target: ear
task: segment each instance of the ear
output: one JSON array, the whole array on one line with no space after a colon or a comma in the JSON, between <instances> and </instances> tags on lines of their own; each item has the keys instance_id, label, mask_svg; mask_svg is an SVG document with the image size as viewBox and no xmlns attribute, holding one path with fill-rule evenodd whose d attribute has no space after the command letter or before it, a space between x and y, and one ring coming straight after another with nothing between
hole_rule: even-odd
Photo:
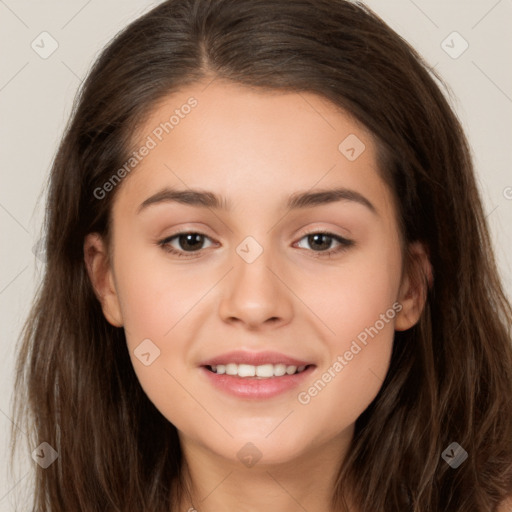
<instances>
[{"instance_id":1,"label":"ear","mask_svg":"<svg viewBox=\"0 0 512 512\"><path fill-rule=\"evenodd\" d=\"M404 331L415 325L418 321L424 308L427 296L428 290L433 284L433 275L432 268L427 251L422 243L418 242L410 243L408 248L409 260L408 270L403 277L399 292L398 302L402 305L402 308L396 317L395 326L395 330L400 331Z\"/></svg>"},{"instance_id":2,"label":"ear","mask_svg":"<svg viewBox=\"0 0 512 512\"><path fill-rule=\"evenodd\" d=\"M123 323L121 310L112 270L106 245L102 237L97 233L91 233L86 236L84 240L84 258L88 273L90 279L96 295L101 304L104 315L108 322L117 327L121 327Z\"/></svg>"}]
</instances>

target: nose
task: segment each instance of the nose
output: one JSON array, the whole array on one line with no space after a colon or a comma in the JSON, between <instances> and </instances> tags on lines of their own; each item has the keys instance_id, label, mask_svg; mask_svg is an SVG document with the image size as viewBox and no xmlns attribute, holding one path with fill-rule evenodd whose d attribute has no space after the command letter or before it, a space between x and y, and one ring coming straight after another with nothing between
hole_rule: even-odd
<instances>
[{"instance_id":1,"label":"nose","mask_svg":"<svg viewBox=\"0 0 512 512\"><path fill-rule=\"evenodd\" d=\"M256 260L248 262L235 253L233 259L234 268L226 277L219 307L219 313L223 321L234 324L238 323L251 330L261 329L265 326L277 328L290 322L293 315L293 293L290 287L290 279L282 269L281 265L276 264L276 258L271 255L271 250L264 250Z\"/></svg>"}]
</instances>

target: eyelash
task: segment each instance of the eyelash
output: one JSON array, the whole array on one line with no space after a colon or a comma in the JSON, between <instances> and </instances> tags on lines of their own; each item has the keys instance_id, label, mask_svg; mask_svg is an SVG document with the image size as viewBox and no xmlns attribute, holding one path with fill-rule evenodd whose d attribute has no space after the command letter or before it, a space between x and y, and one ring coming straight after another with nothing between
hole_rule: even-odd
<instances>
[{"instance_id":1,"label":"eyelash","mask_svg":"<svg viewBox=\"0 0 512 512\"><path fill-rule=\"evenodd\" d=\"M312 251L317 254L313 257L326 258L338 253L342 253L355 244L355 242L353 241L325 231L313 231L304 234L299 240L299 241L306 237L319 234L324 235L336 241L341 245L338 248L325 251ZM209 238L202 233L194 231L182 231L157 242L157 245L161 247L166 252L181 258L187 258L189 259L198 257L201 249L188 254L178 250L169 245L172 240L182 235L186 235L190 234L199 235Z\"/></svg>"}]
</instances>

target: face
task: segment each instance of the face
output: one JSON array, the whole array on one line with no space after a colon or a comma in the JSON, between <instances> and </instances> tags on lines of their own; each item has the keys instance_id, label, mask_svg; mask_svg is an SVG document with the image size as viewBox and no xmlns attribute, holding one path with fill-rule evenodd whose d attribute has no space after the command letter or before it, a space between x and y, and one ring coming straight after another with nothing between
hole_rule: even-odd
<instances>
[{"instance_id":1,"label":"face","mask_svg":"<svg viewBox=\"0 0 512 512\"><path fill-rule=\"evenodd\" d=\"M391 192L378 173L375 142L365 129L330 103L316 95L260 92L216 80L209 84L199 83L171 95L158 106L137 133L137 158L117 188L112 213L111 267L107 261L105 244L93 233L86 238L85 251L89 271L108 322L124 327L133 367L147 396L180 433L180 438L238 464L245 455L261 454L260 463L286 462L350 434L356 420L378 393L388 369L395 330L407 329L417 321L419 310L408 276L402 276L403 261L395 207Z\"/></svg>"}]
</instances>

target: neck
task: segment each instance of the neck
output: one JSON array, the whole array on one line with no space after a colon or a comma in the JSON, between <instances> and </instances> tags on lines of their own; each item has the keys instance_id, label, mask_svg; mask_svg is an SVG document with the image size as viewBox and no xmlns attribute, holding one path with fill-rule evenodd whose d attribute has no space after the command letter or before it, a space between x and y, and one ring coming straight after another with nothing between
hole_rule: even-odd
<instances>
[{"instance_id":1,"label":"neck","mask_svg":"<svg viewBox=\"0 0 512 512\"><path fill-rule=\"evenodd\" d=\"M344 458L353 434L352 429L323 445L316 445L289 460L264 464L258 462L253 467L246 467L237 459L227 459L180 435L180 440L184 454L182 499L176 502L177 506L174 510L186 512L212 512L220 510L227 512L258 512L262 510L269 510L281 512L296 512L299 508L311 512L332 512L331 500L339 469ZM345 512L355 512L354 507L348 507Z\"/></svg>"}]
</instances>

